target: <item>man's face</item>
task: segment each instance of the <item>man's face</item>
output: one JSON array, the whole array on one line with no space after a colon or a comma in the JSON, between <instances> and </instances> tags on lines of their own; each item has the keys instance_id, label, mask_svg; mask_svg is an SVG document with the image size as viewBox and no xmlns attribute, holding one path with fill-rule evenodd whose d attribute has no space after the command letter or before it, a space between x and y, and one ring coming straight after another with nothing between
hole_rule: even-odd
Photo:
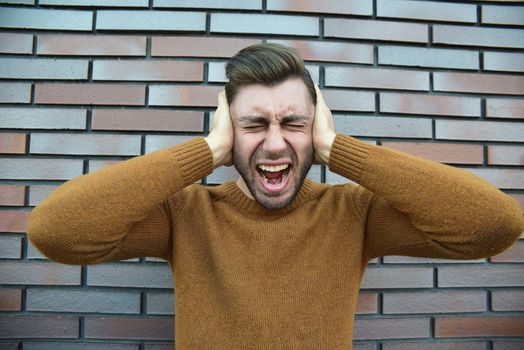
<instances>
[{"instance_id":1,"label":"man's face","mask_svg":"<svg viewBox=\"0 0 524 350\"><path fill-rule=\"evenodd\" d=\"M304 82L296 77L270 87L258 84L243 86L230 106L230 111L234 128L233 162L254 199L264 207L268 209L279 209L288 205L298 192L313 161L314 154L312 138L312 130L315 108Z\"/></svg>"}]
</instances>

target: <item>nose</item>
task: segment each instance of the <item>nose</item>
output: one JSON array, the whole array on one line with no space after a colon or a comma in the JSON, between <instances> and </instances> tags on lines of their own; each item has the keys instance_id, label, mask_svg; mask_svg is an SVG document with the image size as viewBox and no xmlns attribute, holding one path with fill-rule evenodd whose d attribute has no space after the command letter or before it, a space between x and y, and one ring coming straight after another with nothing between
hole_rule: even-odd
<instances>
[{"instance_id":1,"label":"nose","mask_svg":"<svg viewBox=\"0 0 524 350\"><path fill-rule=\"evenodd\" d=\"M277 154L281 152L287 148L287 145L283 135L279 126L275 126L271 125L267 130L263 146L264 151L271 154Z\"/></svg>"}]
</instances>

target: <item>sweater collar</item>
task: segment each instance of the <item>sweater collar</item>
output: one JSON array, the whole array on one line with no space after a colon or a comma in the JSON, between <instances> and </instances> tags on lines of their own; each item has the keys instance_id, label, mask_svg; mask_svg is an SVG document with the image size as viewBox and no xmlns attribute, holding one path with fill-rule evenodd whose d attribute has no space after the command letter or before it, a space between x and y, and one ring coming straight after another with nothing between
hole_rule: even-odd
<instances>
[{"instance_id":1,"label":"sweater collar","mask_svg":"<svg viewBox=\"0 0 524 350\"><path fill-rule=\"evenodd\" d=\"M252 213L259 215L270 216L280 216L289 213L307 201L310 196L311 188L314 183L312 180L306 178L298 192L289 205L281 209L273 210L266 209L255 200L248 197L238 186L235 181L227 181L222 185L225 193L224 200L241 212Z\"/></svg>"}]
</instances>

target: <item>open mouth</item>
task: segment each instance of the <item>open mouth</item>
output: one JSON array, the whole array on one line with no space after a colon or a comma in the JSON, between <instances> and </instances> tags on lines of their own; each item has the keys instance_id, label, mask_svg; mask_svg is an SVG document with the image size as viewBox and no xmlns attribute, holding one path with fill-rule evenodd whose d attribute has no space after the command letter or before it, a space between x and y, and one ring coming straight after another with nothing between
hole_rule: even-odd
<instances>
[{"instance_id":1,"label":"open mouth","mask_svg":"<svg viewBox=\"0 0 524 350\"><path fill-rule=\"evenodd\" d=\"M257 170L262 184L266 191L271 192L279 192L285 188L287 184L291 167L290 163L283 163L285 164L273 165L267 165L261 164L257 166Z\"/></svg>"}]
</instances>

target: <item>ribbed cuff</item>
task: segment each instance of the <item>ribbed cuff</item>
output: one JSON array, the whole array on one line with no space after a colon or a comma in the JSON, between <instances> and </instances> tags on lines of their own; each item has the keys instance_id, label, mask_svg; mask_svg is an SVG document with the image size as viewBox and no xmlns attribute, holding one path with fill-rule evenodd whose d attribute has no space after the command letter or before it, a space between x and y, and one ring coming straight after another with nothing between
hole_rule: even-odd
<instances>
[{"instance_id":1,"label":"ribbed cuff","mask_svg":"<svg viewBox=\"0 0 524 350\"><path fill-rule=\"evenodd\" d=\"M365 166L365 162L373 146L347 135L337 134L337 135L331 149L329 164L329 169L334 172L352 181L359 183L363 171Z\"/></svg>"},{"instance_id":2,"label":"ribbed cuff","mask_svg":"<svg viewBox=\"0 0 524 350\"><path fill-rule=\"evenodd\" d=\"M184 186L187 186L199 180L212 173L213 169L213 156L206 141L202 137L196 138L175 147L174 152L175 156L182 171L184 182Z\"/></svg>"}]
</instances>

